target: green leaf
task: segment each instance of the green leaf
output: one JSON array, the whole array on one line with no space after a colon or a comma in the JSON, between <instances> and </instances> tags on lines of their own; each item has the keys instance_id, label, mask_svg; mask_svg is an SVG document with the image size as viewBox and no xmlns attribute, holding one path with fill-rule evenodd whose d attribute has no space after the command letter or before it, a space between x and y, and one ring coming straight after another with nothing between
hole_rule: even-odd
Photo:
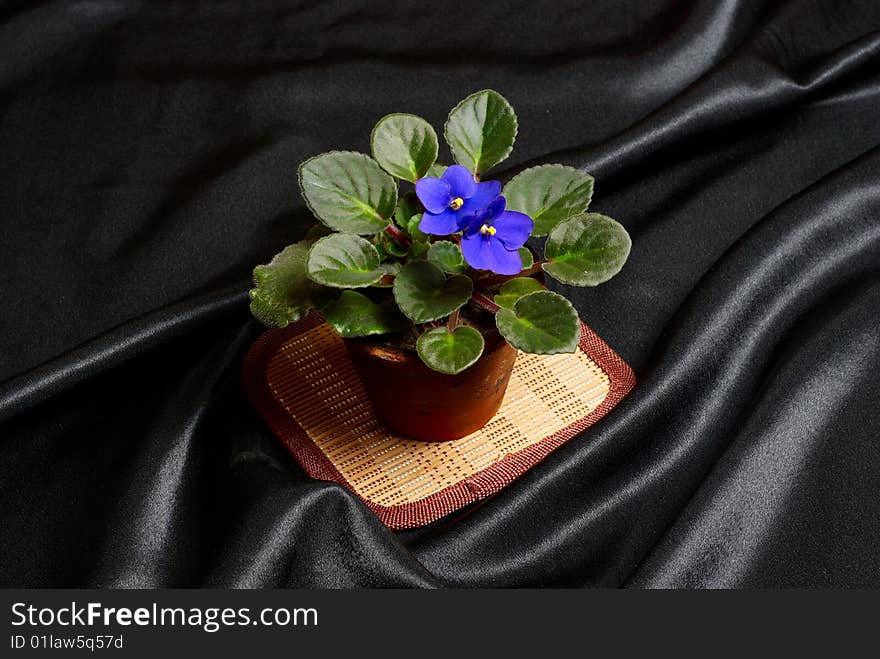
<instances>
[{"instance_id":1,"label":"green leaf","mask_svg":"<svg viewBox=\"0 0 880 659\"><path fill-rule=\"evenodd\" d=\"M398 261L388 261L380 264L380 268L382 269L384 275L389 275L396 276L399 272L402 267L402 263Z\"/></svg>"},{"instance_id":2,"label":"green leaf","mask_svg":"<svg viewBox=\"0 0 880 659\"><path fill-rule=\"evenodd\" d=\"M499 306L505 308L513 308L516 302L523 296L540 290L544 290L544 286L535 279L528 277L519 277L507 281L501 287L498 294L494 295L494 302Z\"/></svg>"},{"instance_id":3,"label":"green leaf","mask_svg":"<svg viewBox=\"0 0 880 659\"><path fill-rule=\"evenodd\" d=\"M383 233L378 235L378 244L381 245L380 256L382 251L391 256L400 258L406 256L408 253L408 248L404 246L393 237L387 233Z\"/></svg>"},{"instance_id":4,"label":"green leaf","mask_svg":"<svg viewBox=\"0 0 880 659\"><path fill-rule=\"evenodd\" d=\"M517 120L513 109L504 97L492 90L484 90L470 95L458 104L449 114L444 131L446 140L452 151L455 161L479 175L506 159L513 147L517 132Z\"/></svg>"},{"instance_id":5,"label":"green leaf","mask_svg":"<svg viewBox=\"0 0 880 659\"><path fill-rule=\"evenodd\" d=\"M428 235L422 232L419 227L422 217L421 213L412 216L406 226L407 232L414 242L427 243L429 239Z\"/></svg>"},{"instance_id":6,"label":"green leaf","mask_svg":"<svg viewBox=\"0 0 880 659\"><path fill-rule=\"evenodd\" d=\"M504 187L503 191L508 209L522 212L530 216L535 224L532 235L538 236L547 234L560 222L583 212L587 209L592 197L594 181L593 177L580 170L562 165L548 164L527 169L511 179Z\"/></svg>"},{"instance_id":7,"label":"green leaf","mask_svg":"<svg viewBox=\"0 0 880 659\"><path fill-rule=\"evenodd\" d=\"M433 370L452 375L460 373L476 362L480 357L484 348L484 340L480 332L473 328L466 326L459 326L451 333L447 327L439 327L428 331L419 336L416 344L417 352L424 363Z\"/></svg>"},{"instance_id":8,"label":"green leaf","mask_svg":"<svg viewBox=\"0 0 880 659\"><path fill-rule=\"evenodd\" d=\"M391 333L403 330L411 324L399 311L391 300L383 303L375 303L366 296L356 291L346 290L341 293L340 297L323 308L322 313L326 321L344 338L349 338Z\"/></svg>"},{"instance_id":9,"label":"green leaf","mask_svg":"<svg viewBox=\"0 0 880 659\"><path fill-rule=\"evenodd\" d=\"M397 196L397 187L394 179L388 174L371 158L361 153L346 151L335 151L316 156L301 164L299 170L299 183L304 198L309 208L318 219L330 228L344 233L366 235L378 233L386 227L395 207Z\"/></svg>"},{"instance_id":10,"label":"green leaf","mask_svg":"<svg viewBox=\"0 0 880 659\"><path fill-rule=\"evenodd\" d=\"M455 274L462 274L467 268L461 249L455 244L449 241L438 241L432 243L427 253L427 259L446 273Z\"/></svg>"},{"instance_id":11,"label":"green leaf","mask_svg":"<svg viewBox=\"0 0 880 659\"><path fill-rule=\"evenodd\" d=\"M407 231L412 240L409 250L409 255L414 259L421 259L425 257L430 247L429 236L425 234L418 228L423 215L420 213L411 217L407 227Z\"/></svg>"},{"instance_id":12,"label":"green leaf","mask_svg":"<svg viewBox=\"0 0 880 659\"><path fill-rule=\"evenodd\" d=\"M335 288L356 288L368 286L379 280L384 273L380 266L380 256L375 247L368 241L357 236L342 234L333 234L317 241L309 251L306 266L307 275L314 281Z\"/></svg>"},{"instance_id":13,"label":"green leaf","mask_svg":"<svg viewBox=\"0 0 880 659\"><path fill-rule=\"evenodd\" d=\"M631 248L631 240L625 228L613 219L596 213L588 213L562 222L551 231L545 246L545 258L550 262L543 265L545 271L559 281L576 286L595 286L609 280L621 270L627 259Z\"/></svg>"},{"instance_id":14,"label":"green leaf","mask_svg":"<svg viewBox=\"0 0 880 659\"><path fill-rule=\"evenodd\" d=\"M438 152L438 139L433 127L425 120L417 116L409 114L398 113L388 115L381 119L372 131L371 144L373 156L386 171L399 178L414 182L423 177L436 160Z\"/></svg>"},{"instance_id":15,"label":"green leaf","mask_svg":"<svg viewBox=\"0 0 880 659\"><path fill-rule=\"evenodd\" d=\"M426 242L413 242L410 248L409 254L411 258L416 259L423 259L426 255L429 248L430 244Z\"/></svg>"},{"instance_id":16,"label":"green leaf","mask_svg":"<svg viewBox=\"0 0 880 659\"><path fill-rule=\"evenodd\" d=\"M426 175L426 176L436 178L440 178L449 166L436 163L430 167Z\"/></svg>"},{"instance_id":17,"label":"green leaf","mask_svg":"<svg viewBox=\"0 0 880 659\"><path fill-rule=\"evenodd\" d=\"M472 294L473 286L470 278L463 275L454 275L448 279L438 267L426 261L414 261L404 266L394 281L393 294L402 312L416 323L424 323L444 317L468 302Z\"/></svg>"},{"instance_id":18,"label":"green leaf","mask_svg":"<svg viewBox=\"0 0 880 659\"><path fill-rule=\"evenodd\" d=\"M534 258L532 253L529 248L524 246L519 248L518 252L521 258L522 264L522 269L525 270L531 268L534 264Z\"/></svg>"},{"instance_id":19,"label":"green leaf","mask_svg":"<svg viewBox=\"0 0 880 659\"><path fill-rule=\"evenodd\" d=\"M496 314L496 324L500 333L510 345L524 352L538 354L572 353L577 347L581 329L577 314L570 302L560 295L549 291L538 291L521 297L511 309L502 308Z\"/></svg>"},{"instance_id":20,"label":"green leaf","mask_svg":"<svg viewBox=\"0 0 880 659\"><path fill-rule=\"evenodd\" d=\"M409 191L400 197L394 212L394 218L395 222L400 228L407 229L410 218L414 215L422 213L423 208L414 191Z\"/></svg>"},{"instance_id":21,"label":"green leaf","mask_svg":"<svg viewBox=\"0 0 880 659\"><path fill-rule=\"evenodd\" d=\"M312 242L307 240L289 246L275 256L269 264L257 266L253 272L255 287L249 291L251 312L259 321L268 326L283 327L298 320L310 309L320 305L331 292L327 289L311 281L306 275L306 259Z\"/></svg>"},{"instance_id":22,"label":"green leaf","mask_svg":"<svg viewBox=\"0 0 880 659\"><path fill-rule=\"evenodd\" d=\"M390 276L395 277L399 272L402 266L401 261L385 261L380 264L380 268L383 273L383 278L373 284L372 287L377 288L391 288L393 285L393 279L390 281L384 281L386 276Z\"/></svg>"}]
</instances>

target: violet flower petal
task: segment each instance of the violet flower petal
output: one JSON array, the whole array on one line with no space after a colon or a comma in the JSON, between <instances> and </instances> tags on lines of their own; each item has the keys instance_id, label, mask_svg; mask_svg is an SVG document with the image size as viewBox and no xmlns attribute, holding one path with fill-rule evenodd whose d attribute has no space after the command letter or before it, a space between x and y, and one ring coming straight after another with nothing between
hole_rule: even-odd
<instances>
[{"instance_id":1,"label":"violet flower petal","mask_svg":"<svg viewBox=\"0 0 880 659\"><path fill-rule=\"evenodd\" d=\"M443 236L458 232L460 230L459 225L460 217L459 213L446 207L442 212L436 214L425 212L420 223L419 228L423 233Z\"/></svg>"},{"instance_id":2,"label":"violet flower petal","mask_svg":"<svg viewBox=\"0 0 880 659\"><path fill-rule=\"evenodd\" d=\"M461 248L466 262L472 267L479 269L489 270L498 274L509 275L518 274L522 269L522 261L517 251L508 251L501 242L492 236L484 235L480 233L475 233L462 239Z\"/></svg>"},{"instance_id":3,"label":"violet flower petal","mask_svg":"<svg viewBox=\"0 0 880 659\"><path fill-rule=\"evenodd\" d=\"M440 213L447 209L450 203L454 197L450 185L445 181L437 178L427 177L419 180L416 184L416 194L422 204L429 213Z\"/></svg>"},{"instance_id":4,"label":"violet flower petal","mask_svg":"<svg viewBox=\"0 0 880 659\"><path fill-rule=\"evenodd\" d=\"M478 184L474 193L470 198L466 199L461 211L471 215L490 207L493 202L499 197L501 190L501 183L497 181L486 181Z\"/></svg>"},{"instance_id":5,"label":"violet flower petal","mask_svg":"<svg viewBox=\"0 0 880 659\"><path fill-rule=\"evenodd\" d=\"M534 221L526 214L514 211L504 211L492 220L492 224L496 230L495 238L501 241L507 250L515 250L524 245L531 233L534 227Z\"/></svg>"},{"instance_id":6,"label":"violet flower petal","mask_svg":"<svg viewBox=\"0 0 880 659\"><path fill-rule=\"evenodd\" d=\"M449 185L452 198L459 197L463 199L468 199L473 196L477 189L478 185L470 171L460 165L452 165L446 169L442 176L442 180Z\"/></svg>"}]
</instances>

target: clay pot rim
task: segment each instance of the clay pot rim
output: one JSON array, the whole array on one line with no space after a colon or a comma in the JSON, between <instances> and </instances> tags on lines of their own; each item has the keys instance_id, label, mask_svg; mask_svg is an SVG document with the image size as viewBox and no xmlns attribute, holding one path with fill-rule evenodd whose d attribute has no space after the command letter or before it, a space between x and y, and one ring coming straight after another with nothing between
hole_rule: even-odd
<instances>
[{"instance_id":1,"label":"clay pot rim","mask_svg":"<svg viewBox=\"0 0 880 659\"><path fill-rule=\"evenodd\" d=\"M356 346L358 350L369 354L371 357L385 361L406 364L416 363L423 364L416 350L381 342L385 335L368 336L342 339L349 345ZM496 328L492 327L488 333L482 332L485 343L484 354L492 352L507 344Z\"/></svg>"},{"instance_id":2,"label":"clay pot rim","mask_svg":"<svg viewBox=\"0 0 880 659\"><path fill-rule=\"evenodd\" d=\"M358 338L342 339L351 346L356 346L359 351L366 353L372 358L405 364L413 363L421 361L416 352L392 345L376 343L374 337L356 337Z\"/></svg>"}]
</instances>

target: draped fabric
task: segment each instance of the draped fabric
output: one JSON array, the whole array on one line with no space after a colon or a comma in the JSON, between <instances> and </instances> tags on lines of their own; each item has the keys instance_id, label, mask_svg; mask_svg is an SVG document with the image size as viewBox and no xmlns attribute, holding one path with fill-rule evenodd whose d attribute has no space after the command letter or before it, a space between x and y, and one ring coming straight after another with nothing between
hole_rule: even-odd
<instances>
[{"instance_id":1,"label":"draped fabric","mask_svg":"<svg viewBox=\"0 0 880 659\"><path fill-rule=\"evenodd\" d=\"M848 587L880 585L880 43L880 4L874 0L410 3L372 2L147 3L5 1L0 17L0 586L437 587ZM633 236L632 256L620 276L596 289L553 287L571 298L585 321L634 367L640 383L618 408L497 496L421 529L392 533L355 497L337 485L309 480L246 403L238 384L242 356L261 331L246 309L250 272L314 223L296 189L295 167L310 155L333 149L367 150L371 126L390 111L419 113L439 128L457 100L483 87L500 90L517 110L520 126L515 151L497 170L502 181L529 164L558 162L583 168L597 177L592 209L619 219Z\"/></svg>"}]
</instances>

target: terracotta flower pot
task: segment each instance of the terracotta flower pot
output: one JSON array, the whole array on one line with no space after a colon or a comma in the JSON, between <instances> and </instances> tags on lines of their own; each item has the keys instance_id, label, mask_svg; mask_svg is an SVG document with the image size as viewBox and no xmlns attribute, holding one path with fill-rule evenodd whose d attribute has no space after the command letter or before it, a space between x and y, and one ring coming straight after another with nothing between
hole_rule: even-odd
<instances>
[{"instance_id":1,"label":"terracotta flower pot","mask_svg":"<svg viewBox=\"0 0 880 659\"><path fill-rule=\"evenodd\" d=\"M498 410L505 394L517 353L497 334L487 337L483 356L473 365L458 375L442 374L425 366L416 353L368 339L353 339L345 341L353 362L380 419L392 430L409 438L426 441L449 441L468 435L487 424Z\"/></svg>"}]
</instances>

